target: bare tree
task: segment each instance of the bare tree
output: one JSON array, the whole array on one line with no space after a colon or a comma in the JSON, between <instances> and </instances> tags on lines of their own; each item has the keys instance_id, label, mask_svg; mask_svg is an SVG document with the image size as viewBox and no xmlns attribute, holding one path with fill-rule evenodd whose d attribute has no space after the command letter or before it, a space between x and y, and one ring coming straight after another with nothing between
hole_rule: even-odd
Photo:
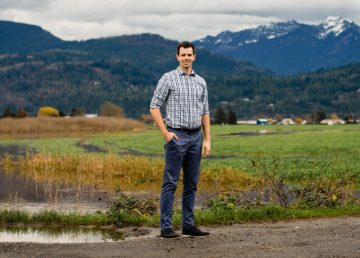
<instances>
[{"instance_id":1,"label":"bare tree","mask_svg":"<svg viewBox=\"0 0 360 258\"><path fill-rule=\"evenodd\" d=\"M108 101L107 101L101 105L100 108L100 116L115 117L124 117L124 113L122 108L121 107L117 105L112 102Z\"/></svg>"}]
</instances>

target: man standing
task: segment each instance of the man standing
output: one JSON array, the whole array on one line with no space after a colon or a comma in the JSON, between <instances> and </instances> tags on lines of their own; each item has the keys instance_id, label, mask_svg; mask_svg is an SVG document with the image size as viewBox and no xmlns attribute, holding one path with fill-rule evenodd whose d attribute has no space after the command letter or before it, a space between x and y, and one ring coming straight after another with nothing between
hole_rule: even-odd
<instances>
[{"instance_id":1,"label":"man standing","mask_svg":"<svg viewBox=\"0 0 360 258\"><path fill-rule=\"evenodd\" d=\"M200 166L201 156L205 157L209 155L210 151L210 122L207 87L205 80L192 70L192 65L196 57L194 44L185 41L178 44L176 56L180 66L177 69L164 74L159 81L150 105L150 111L153 119L160 130L165 140L165 165L160 203L160 215L161 237L168 238L174 238L180 236L172 230L172 216L174 195L179 177L181 168L183 168L182 220L182 235L205 236L210 234L195 227L194 209L195 197L200 170ZM166 106L166 125L164 124L160 109L161 105L165 102ZM203 138L202 129L204 134L204 141Z\"/></svg>"}]
</instances>

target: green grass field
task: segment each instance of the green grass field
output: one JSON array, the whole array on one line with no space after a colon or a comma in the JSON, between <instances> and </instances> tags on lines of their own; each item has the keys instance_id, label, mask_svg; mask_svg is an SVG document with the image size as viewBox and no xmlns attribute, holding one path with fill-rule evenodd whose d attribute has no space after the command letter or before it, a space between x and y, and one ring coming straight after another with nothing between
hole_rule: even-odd
<instances>
[{"instance_id":1,"label":"green grass field","mask_svg":"<svg viewBox=\"0 0 360 258\"><path fill-rule=\"evenodd\" d=\"M228 126L212 126L212 150L210 158L203 160L202 167L207 168L214 168L231 167L253 175L259 173L253 165L253 161L261 162L278 174L286 174L290 180L302 180L306 178L328 177L345 179L349 177L356 177L358 182L360 178L360 125L325 126L321 125L295 125L289 126L271 125L267 126L249 125ZM95 148L101 151L97 154L110 153L125 155L142 155L161 160L164 152L163 146L164 142L158 130L154 127L149 126L147 130L136 132L100 133L89 135L43 138L8 140L4 139L0 140L0 147L13 144L21 145L28 149L34 148L39 152L55 154L67 153L72 154L87 152L76 143L81 143L84 147Z\"/></svg>"}]
</instances>

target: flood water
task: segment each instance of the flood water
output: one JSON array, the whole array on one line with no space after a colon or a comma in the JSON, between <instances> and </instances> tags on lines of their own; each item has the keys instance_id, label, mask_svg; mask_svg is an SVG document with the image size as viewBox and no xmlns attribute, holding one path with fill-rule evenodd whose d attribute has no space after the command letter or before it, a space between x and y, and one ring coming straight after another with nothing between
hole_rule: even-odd
<instances>
[{"instance_id":1,"label":"flood water","mask_svg":"<svg viewBox=\"0 0 360 258\"><path fill-rule=\"evenodd\" d=\"M11 209L24 210L36 213L37 212L48 209L59 211L75 211L80 213L102 211L106 210L111 200L114 196L114 193L109 193L101 188L99 185L73 185L69 182L65 183L48 183L53 181L50 177L48 181L37 181L33 178L18 170L6 171L0 167L0 209ZM100 229L78 228L73 229L55 228L35 228L13 227L0 228L0 242L14 242L51 243L88 243L111 242L142 237L149 237L155 235L148 230L125 230L119 231L111 229Z\"/></svg>"},{"instance_id":2,"label":"flood water","mask_svg":"<svg viewBox=\"0 0 360 258\"><path fill-rule=\"evenodd\" d=\"M0 209L10 209L25 210L34 213L49 209L59 211L74 211L82 213L100 211L104 211L108 209L110 204L116 199L115 192L106 189L102 189L100 185L73 185L68 182L62 182L48 183L52 181L50 177L48 181L37 181L30 176L26 176L18 170L6 171L0 167ZM155 199L159 198L159 192L152 190L146 191L137 190L135 191L123 191L124 194L143 199ZM200 193L196 196L195 205L196 208L201 208L203 203L208 197L209 193ZM178 190L173 204L177 207L181 207L181 195Z\"/></svg>"},{"instance_id":3,"label":"flood water","mask_svg":"<svg viewBox=\"0 0 360 258\"><path fill-rule=\"evenodd\" d=\"M125 240L129 240L137 238L143 238L156 237L159 233L157 229L141 228L125 228L121 230L105 229L78 228L76 229L50 228L34 228L12 227L5 228L0 228L0 242L18 243L22 242L33 243L91 243L112 242Z\"/></svg>"},{"instance_id":4,"label":"flood water","mask_svg":"<svg viewBox=\"0 0 360 258\"><path fill-rule=\"evenodd\" d=\"M101 189L97 186L83 185L74 185L62 183L55 183L50 181L44 182L36 182L33 178L24 176L24 174L17 170L6 171L0 167L0 208L10 208L23 209L34 212L49 208L62 211L70 210L75 211L94 211L106 209L112 196L106 191Z\"/></svg>"},{"instance_id":5,"label":"flood water","mask_svg":"<svg viewBox=\"0 0 360 258\"><path fill-rule=\"evenodd\" d=\"M117 232L109 230L97 230L81 229L73 230L55 229L51 229L43 230L45 229L22 228L0 228L0 242L22 242L45 243L87 243L108 242L112 242L125 239L125 234L122 232Z\"/></svg>"}]
</instances>

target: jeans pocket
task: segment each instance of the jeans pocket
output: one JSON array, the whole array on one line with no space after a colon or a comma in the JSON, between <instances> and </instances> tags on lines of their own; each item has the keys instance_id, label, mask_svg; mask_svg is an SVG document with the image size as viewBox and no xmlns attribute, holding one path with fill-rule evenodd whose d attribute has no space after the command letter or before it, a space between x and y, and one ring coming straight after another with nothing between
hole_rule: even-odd
<instances>
[{"instance_id":1,"label":"jeans pocket","mask_svg":"<svg viewBox=\"0 0 360 258\"><path fill-rule=\"evenodd\" d=\"M174 139L173 137L170 141L166 142L165 141L164 148L172 142L174 141Z\"/></svg>"}]
</instances>

